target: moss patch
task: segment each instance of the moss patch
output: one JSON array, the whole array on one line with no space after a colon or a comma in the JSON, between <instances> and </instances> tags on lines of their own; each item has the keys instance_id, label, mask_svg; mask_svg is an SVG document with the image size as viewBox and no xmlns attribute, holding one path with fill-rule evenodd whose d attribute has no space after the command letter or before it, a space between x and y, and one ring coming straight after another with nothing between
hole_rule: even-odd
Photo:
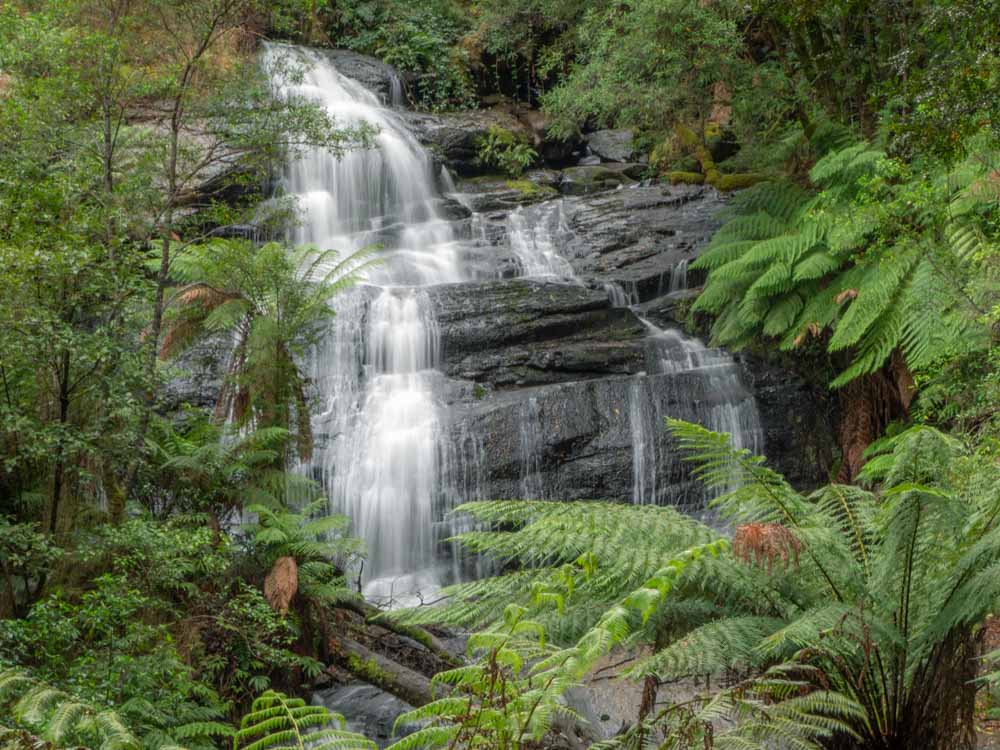
<instances>
[{"instance_id":1,"label":"moss patch","mask_svg":"<svg viewBox=\"0 0 1000 750\"><path fill-rule=\"evenodd\" d=\"M705 181L705 175L695 172L672 171L667 174L668 178L671 184L703 184Z\"/></svg>"},{"instance_id":2,"label":"moss patch","mask_svg":"<svg viewBox=\"0 0 1000 750\"><path fill-rule=\"evenodd\" d=\"M538 199L550 197L557 195L558 191L550 186L539 185L529 180L507 180L505 183L507 187L518 192L522 197L532 199Z\"/></svg>"}]
</instances>

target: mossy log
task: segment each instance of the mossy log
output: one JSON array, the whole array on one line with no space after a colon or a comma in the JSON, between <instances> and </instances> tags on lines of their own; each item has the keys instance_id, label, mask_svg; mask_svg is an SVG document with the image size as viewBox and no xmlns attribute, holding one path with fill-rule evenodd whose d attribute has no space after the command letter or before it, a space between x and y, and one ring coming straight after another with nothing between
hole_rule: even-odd
<instances>
[{"instance_id":1,"label":"mossy log","mask_svg":"<svg viewBox=\"0 0 1000 750\"><path fill-rule=\"evenodd\" d=\"M705 181L705 175L696 172L672 171L667 174L670 183L675 185L680 184L703 184Z\"/></svg>"},{"instance_id":2,"label":"mossy log","mask_svg":"<svg viewBox=\"0 0 1000 750\"><path fill-rule=\"evenodd\" d=\"M336 665L349 672L359 679L397 697L416 708L434 700L434 696L430 679L424 675L371 650L354 640L339 635L330 637L328 644L330 653Z\"/></svg>"},{"instance_id":3,"label":"mossy log","mask_svg":"<svg viewBox=\"0 0 1000 750\"><path fill-rule=\"evenodd\" d=\"M455 667L463 665L463 661L449 651L439 639L427 630L419 626L405 624L393 621L386 613L361 599L338 602L337 607L347 609L365 618L366 623L378 625L399 635L410 639L426 649L446 664Z\"/></svg>"}]
</instances>

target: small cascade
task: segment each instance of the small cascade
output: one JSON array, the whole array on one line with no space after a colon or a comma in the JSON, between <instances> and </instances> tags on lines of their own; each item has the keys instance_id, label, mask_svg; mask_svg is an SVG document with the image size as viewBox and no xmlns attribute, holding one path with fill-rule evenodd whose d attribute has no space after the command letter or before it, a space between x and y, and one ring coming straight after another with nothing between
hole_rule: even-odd
<instances>
[{"instance_id":1,"label":"small cascade","mask_svg":"<svg viewBox=\"0 0 1000 750\"><path fill-rule=\"evenodd\" d=\"M393 74L390 79L390 92L389 103L392 108L397 109L404 108L406 101L402 81L398 75Z\"/></svg>"},{"instance_id":2,"label":"small cascade","mask_svg":"<svg viewBox=\"0 0 1000 750\"><path fill-rule=\"evenodd\" d=\"M672 293L688 289L687 282L688 259L683 259L673 267L670 277L669 292Z\"/></svg>"},{"instance_id":3,"label":"small cascade","mask_svg":"<svg viewBox=\"0 0 1000 750\"><path fill-rule=\"evenodd\" d=\"M655 431L656 425L649 422L654 421L658 410L649 408L651 403L643 373L634 379L629 392L629 420L631 431L633 466L633 496L632 500L634 504L653 504L657 503L656 482L657 476Z\"/></svg>"},{"instance_id":4,"label":"small cascade","mask_svg":"<svg viewBox=\"0 0 1000 750\"><path fill-rule=\"evenodd\" d=\"M524 401L521 410L520 427L521 497L525 499L541 499L545 496L541 472L541 459L543 444L541 418L537 398L533 396Z\"/></svg>"},{"instance_id":5,"label":"small cascade","mask_svg":"<svg viewBox=\"0 0 1000 750\"><path fill-rule=\"evenodd\" d=\"M701 509L708 498L700 487L682 487L679 496L667 496L671 484L657 481L657 477L676 474L677 457L666 453L670 448L664 432L663 419L668 415L698 423L713 431L729 433L733 446L759 453L763 450L763 430L753 396L743 385L739 366L727 352L709 347L675 329L661 330L648 321L643 320L651 332L648 342L647 359L648 372L637 375L630 391L630 418L633 454L633 503L667 503ZM666 402L673 404L669 410L663 408Z\"/></svg>"},{"instance_id":6,"label":"small cascade","mask_svg":"<svg viewBox=\"0 0 1000 750\"><path fill-rule=\"evenodd\" d=\"M508 215L507 230L509 245L519 264L522 276L537 278L556 278L575 281L575 274L569 262L560 254L559 250L571 233L567 223L562 200L555 200L531 207L519 207Z\"/></svg>"},{"instance_id":7,"label":"small cascade","mask_svg":"<svg viewBox=\"0 0 1000 750\"><path fill-rule=\"evenodd\" d=\"M630 307L639 304L640 300L637 283L633 281L626 281L622 282L606 282L603 287L608 296L609 301L613 307L620 308Z\"/></svg>"}]
</instances>

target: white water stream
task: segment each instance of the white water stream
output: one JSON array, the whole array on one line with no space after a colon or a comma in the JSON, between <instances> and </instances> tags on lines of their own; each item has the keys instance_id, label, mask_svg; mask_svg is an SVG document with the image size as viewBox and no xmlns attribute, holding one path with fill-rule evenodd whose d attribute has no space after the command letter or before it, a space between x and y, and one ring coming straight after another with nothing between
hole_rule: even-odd
<instances>
[{"instance_id":1,"label":"white water stream","mask_svg":"<svg viewBox=\"0 0 1000 750\"><path fill-rule=\"evenodd\" d=\"M366 542L368 552L363 579L367 596L405 601L418 590L425 591L436 584L433 528L434 502L441 485L440 441L442 432L438 395L439 334L433 310L421 286L463 280L459 247L450 223L435 210L436 189L431 159L392 111L360 84L340 74L324 55L306 50L270 46L266 55L291 54L306 68L301 82L279 83L285 93L305 96L323 105L343 125L367 123L378 128L374 148L351 151L338 159L323 149L312 149L286 167L283 189L297 199L302 215L291 241L335 249L342 255L379 243L382 264L367 273L368 284L337 298L334 331L313 361L313 376L324 401L316 432L330 435L325 445L318 446L311 470L325 486L334 510L352 517L355 532Z\"/></svg>"}]
</instances>

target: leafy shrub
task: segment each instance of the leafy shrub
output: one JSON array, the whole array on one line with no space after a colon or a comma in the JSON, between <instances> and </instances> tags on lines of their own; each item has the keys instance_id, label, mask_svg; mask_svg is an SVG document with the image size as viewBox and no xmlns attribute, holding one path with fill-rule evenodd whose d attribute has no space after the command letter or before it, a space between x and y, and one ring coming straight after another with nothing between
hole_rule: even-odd
<instances>
[{"instance_id":1,"label":"leafy shrub","mask_svg":"<svg viewBox=\"0 0 1000 750\"><path fill-rule=\"evenodd\" d=\"M538 157L537 152L529 145L524 137L498 126L494 125L489 127L487 134L480 139L477 145L477 159L480 164L486 167L499 169L512 177L519 177Z\"/></svg>"},{"instance_id":2,"label":"leafy shrub","mask_svg":"<svg viewBox=\"0 0 1000 750\"><path fill-rule=\"evenodd\" d=\"M39 532L34 524L24 523L13 523L4 516L0 516L0 572L4 576L0 593L0 617L18 614L24 606L37 596L38 590L52 564L61 556L62 552L49 537Z\"/></svg>"}]
</instances>

